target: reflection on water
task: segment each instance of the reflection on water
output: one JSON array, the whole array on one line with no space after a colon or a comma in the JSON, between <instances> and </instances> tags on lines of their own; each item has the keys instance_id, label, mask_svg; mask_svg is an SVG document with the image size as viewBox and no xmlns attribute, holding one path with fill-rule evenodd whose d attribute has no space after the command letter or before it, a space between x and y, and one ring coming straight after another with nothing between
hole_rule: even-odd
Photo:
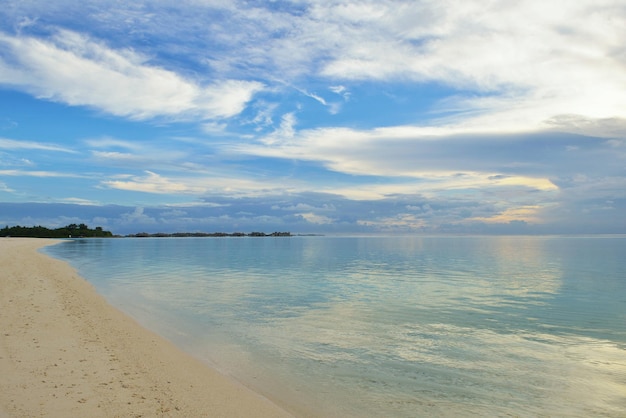
<instances>
[{"instance_id":1,"label":"reflection on water","mask_svg":"<svg viewBox=\"0 0 626 418\"><path fill-rule=\"evenodd\" d=\"M444 237L384 238L296 237L292 238L151 239L85 240L47 248L48 253L69 260L113 303L142 322L218 368L306 416L538 416L623 416L626 410L626 271L625 238L495 237Z\"/></svg>"}]
</instances>

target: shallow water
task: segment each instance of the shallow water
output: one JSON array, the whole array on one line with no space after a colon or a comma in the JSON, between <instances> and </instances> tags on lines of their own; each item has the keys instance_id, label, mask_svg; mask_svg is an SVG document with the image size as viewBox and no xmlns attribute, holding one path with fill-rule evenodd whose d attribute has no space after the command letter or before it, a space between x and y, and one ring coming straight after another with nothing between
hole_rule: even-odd
<instances>
[{"instance_id":1,"label":"shallow water","mask_svg":"<svg viewBox=\"0 0 626 418\"><path fill-rule=\"evenodd\" d=\"M187 238L77 240L46 248L48 254L69 261L112 303L194 355L303 416L405 417L426 416L626 416L626 237L614 237L357 237Z\"/></svg>"}]
</instances>

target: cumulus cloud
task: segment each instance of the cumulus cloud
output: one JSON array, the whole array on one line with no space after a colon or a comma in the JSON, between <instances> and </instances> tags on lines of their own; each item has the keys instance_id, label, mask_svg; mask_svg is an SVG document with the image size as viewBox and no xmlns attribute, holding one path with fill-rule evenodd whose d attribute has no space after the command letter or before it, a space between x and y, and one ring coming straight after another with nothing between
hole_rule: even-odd
<instances>
[{"instance_id":1,"label":"cumulus cloud","mask_svg":"<svg viewBox=\"0 0 626 418\"><path fill-rule=\"evenodd\" d=\"M106 45L82 34L67 30L59 30L55 35L47 39L25 36L11 36L0 33L0 42L6 51L0 58L0 83L21 88L39 97L72 105L89 106L114 115L137 119L145 119L159 116L176 117L191 115L206 119L231 117L240 113L255 94L264 88L260 82L227 79L204 85L181 76L174 72L150 64L148 58L130 49L111 49Z\"/></svg>"}]
</instances>

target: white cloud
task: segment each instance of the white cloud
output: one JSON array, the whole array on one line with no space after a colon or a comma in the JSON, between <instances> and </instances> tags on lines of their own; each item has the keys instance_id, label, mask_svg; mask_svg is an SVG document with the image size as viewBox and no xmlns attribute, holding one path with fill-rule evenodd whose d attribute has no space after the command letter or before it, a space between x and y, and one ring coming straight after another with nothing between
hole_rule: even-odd
<instances>
[{"instance_id":1,"label":"white cloud","mask_svg":"<svg viewBox=\"0 0 626 418\"><path fill-rule=\"evenodd\" d=\"M115 166L135 169L138 167L149 170L151 169L176 168L179 170L184 170L185 163L180 161L189 155L181 151L167 150L146 149L142 151L133 153L113 151L91 151L92 161L108 166Z\"/></svg>"},{"instance_id":2,"label":"white cloud","mask_svg":"<svg viewBox=\"0 0 626 418\"><path fill-rule=\"evenodd\" d=\"M88 139L84 141L88 146L96 148L119 148L131 150L141 150L141 146L133 141L123 140L111 137L102 137L100 138L96 138Z\"/></svg>"},{"instance_id":3,"label":"white cloud","mask_svg":"<svg viewBox=\"0 0 626 418\"><path fill-rule=\"evenodd\" d=\"M281 121L280 127L273 132L269 135L261 139L261 142L266 145L281 144L294 138L296 131L295 127L297 123L297 119L293 113L287 113L282 116ZM233 149L237 149L236 145Z\"/></svg>"},{"instance_id":4,"label":"white cloud","mask_svg":"<svg viewBox=\"0 0 626 418\"><path fill-rule=\"evenodd\" d=\"M311 223L321 225L326 225L334 223L334 219L331 218L323 215L316 214L312 212L307 212L309 213L303 213L297 214L300 216L308 222Z\"/></svg>"},{"instance_id":5,"label":"white cloud","mask_svg":"<svg viewBox=\"0 0 626 418\"><path fill-rule=\"evenodd\" d=\"M61 152L70 153L75 153L75 151L66 147L61 146L57 145L38 142L17 140L2 138L0 138L0 149L17 150L40 150Z\"/></svg>"},{"instance_id":6,"label":"white cloud","mask_svg":"<svg viewBox=\"0 0 626 418\"><path fill-rule=\"evenodd\" d=\"M429 226L427 221L418 217L414 214L403 213L392 216L385 216L378 219L364 219L357 221L358 224L363 226L372 227L380 231L392 232L397 231L414 231Z\"/></svg>"},{"instance_id":7,"label":"white cloud","mask_svg":"<svg viewBox=\"0 0 626 418\"><path fill-rule=\"evenodd\" d=\"M458 197L464 192L472 196L487 194L494 196L513 190L519 195L524 196L524 190L536 192L550 193L550 197L554 197L553 193L559 189L547 179L517 176L511 179L510 183L493 180L486 173L458 172L443 173L425 173L424 179L420 180L384 184L366 183L351 187L335 187L328 190L356 200L373 199L380 199L393 195L411 195L418 193L429 198L445 195L454 195ZM541 199L540 195L535 195L535 199Z\"/></svg>"},{"instance_id":8,"label":"white cloud","mask_svg":"<svg viewBox=\"0 0 626 418\"><path fill-rule=\"evenodd\" d=\"M164 177L154 172L146 171L143 177L134 176L130 179L108 180L103 182L107 187L122 190L161 194L177 194L202 193L206 189L184 182L174 181Z\"/></svg>"},{"instance_id":9,"label":"white cloud","mask_svg":"<svg viewBox=\"0 0 626 418\"><path fill-rule=\"evenodd\" d=\"M145 171L143 175L117 175L101 182L104 187L114 189L166 195L190 195L205 196L218 195L241 196L265 196L287 192L294 189L297 182L280 179L264 179L256 177L250 178L240 174L229 177L222 175L209 175L205 173L199 173L164 175L149 171ZM201 206L208 205L202 202Z\"/></svg>"},{"instance_id":10,"label":"white cloud","mask_svg":"<svg viewBox=\"0 0 626 418\"><path fill-rule=\"evenodd\" d=\"M122 214L119 221L122 225L126 225L130 224L132 225L137 224L148 225L152 225L157 223L156 219L145 214L143 207L136 207L134 211L129 213Z\"/></svg>"},{"instance_id":11,"label":"white cloud","mask_svg":"<svg viewBox=\"0 0 626 418\"><path fill-rule=\"evenodd\" d=\"M94 206L102 204L99 202L87 199L75 197L69 197L71 198L66 198L58 200L61 202L72 204L82 205L89 206Z\"/></svg>"},{"instance_id":12,"label":"white cloud","mask_svg":"<svg viewBox=\"0 0 626 418\"><path fill-rule=\"evenodd\" d=\"M323 78L333 92L348 99L349 84L356 81L439 83L466 92L442 104L448 108L465 109L454 121L460 127L490 126L501 130L540 128L566 114L595 119L620 118L626 105L626 64L621 47L626 35L626 8L621 0L608 0L491 2L425 1L300 1L280 10L262 3L185 2L168 5L167 13L157 5L152 14L141 14L142 4L119 5L96 16L77 14L106 33L114 22L130 32L129 45L142 33L159 40L157 49L142 43L146 57L131 49L114 49L74 32L62 31L49 40L3 36L2 41L13 53L0 66L0 78L37 94L72 104L89 105L119 115L136 118L193 114L215 119L239 114L256 92L265 87L258 82L230 80L234 74L243 80L266 80L268 84L291 85L308 77ZM152 64L147 57L164 53L209 66L218 79L215 83L204 85ZM337 113L340 106L302 88L303 93L326 105L332 113ZM61 13L64 4L38 7L37 14ZM166 16L185 18L187 25L165 25ZM15 20L35 12L23 4Z\"/></svg>"},{"instance_id":13,"label":"white cloud","mask_svg":"<svg viewBox=\"0 0 626 418\"><path fill-rule=\"evenodd\" d=\"M325 106L329 106L326 100L322 97L316 94L302 89L298 89L298 91L304 95L313 99Z\"/></svg>"},{"instance_id":14,"label":"white cloud","mask_svg":"<svg viewBox=\"0 0 626 418\"><path fill-rule=\"evenodd\" d=\"M351 94L346 87L342 85L337 85L339 86L332 86L328 89L334 93L343 97L344 101L349 101L350 99Z\"/></svg>"},{"instance_id":15,"label":"white cloud","mask_svg":"<svg viewBox=\"0 0 626 418\"><path fill-rule=\"evenodd\" d=\"M332 205L326 204L319 206L314 206L309 204L303 203L298 203L293 205L285 206L280 206L276 205L271 208L274 209L288 211L293 211L297 212L308 211L314 211L318 213L321 212L333 212L337 209Z\"/></svg>"},{"instance_id":16,"label":"white cloud","mask_svg":"<svg viewBox=\"0 0 626 418\"><path fill-rule=\"evenodd\" d=\"M6 192L11 193L16 191L7 186L4 182L0 182L0 192Z\"/></svg>"},{"instance_id":17,"label":"white cloud","mask_svg":"<svg viewBox=\"0 0 626 418\"><path fill-rule=\"evenodd\" d=\"M142 160L146 157L140 156L128 153L124 153L113 151L92 151L93 156L101 160L106 160L125 161L129 162L133 161Z\"/></svg>"},{"instance_id":18,"label":"white cloud","mask_svg":"<svg viewBox=\"0 0 626 418\"><path fill-rule=\"evenodd\" d=\"M165 69L150 65L147 58L130 49L114 50L81 34L61 29L56 35L46 40L30 37L0 35L0 42L11 57L0 60L0 83L20 87L39 97L74 105L90 106L115 115L138 119L145 119L159 116L178 117L193 115L203 118L227 118L239 114L255 93L263 90L263 85L257 81L219 80L212 84L202 85Z\"/></svg>"},{"instance_id":19,"label":"white cloud","mask_svg":"<svg viewBox=\"0 0 626 418\"><path fill-rule=\"evenodd\" d=\"M467 115L459 115L468 127L493 126L502 129L537 128L553 116L568 114L597 118L621 117L626 104L626 62L620 53L622 41L626 36L626 8L619 0L563 2L526 1L513 3L458 2L450 0L435 3L421 2L381 2L371 16L381 16L377 19L364 21L361 13L350 14L359 8L348 3L316 5L315 9L321 19L328 19L338 30L338 47L326 62L321 74L335 80L411 80L419 82L436 82L465 90L480 92L479 98L463 97L459 107L480 112L485 116L466 121ZM359 6L371 12L373 2ZM356 26L348 25L352 21L363 23Z\"/></svg>"},{"instance_id":20,"label":"white cloud","mask_svg":"<svg viewBox=\"0 0 626 418\"><path fill-rule=\"evenodd\" d=\"M547 2L539 0L530 0L512 3L494 2L489 3L443 0L438 2L362 1L301 2L303 14L274 13L258 8L253 13L256 23L244 17L251 9L239 9L232 17L254 28L251 36L238 38L237 51L242 60L256 57L262 42L265 55L258 64L264 74L283 74L287 77L308 76L323 77L336 86L330 89L339 94L348 83L365 80L389 82L438 83L466 92L444 103L449 108L464 109L454 120L457 127L469 130L487 126L503 131L547 128L546 123L563 114L598 119L622 117L626 102L626 61L621 50L626 34L626 6L619 0L592 0ZM234 57L224 56L225 62L242 63ZM304 92L322 103L328 102L317 95Z\"/></svg>"},{"instance_id":21,"label":"white cloud","mask_svg":"<svg viewBox=\"0 0 626 418\"><path fill-rule=\"evenodd\" d=\"M488 176L496 176L498 168L517 163L514 144L488 131L474 134L476 139L483 136L482 143L477 144L469 138L461 138L462 129L432 127L402 126L361 131L347 128L324 128L295 132L293 128L294 120L290 117L285 119L281 128L259 141L257 145L252 144L234 145L228 147L237 151L261 156L314 161L318 161L335 171L351 174L400 177L433 178L458 172L477 171L478 166ZM483 154L487 147L498 145L504 149L505 155L496 158ZM520 162L529 162L520 156ZM464 151L458 152L461 147Z\"/></svg>"},{"instance_id":22,"label":"white cloud","mask_svg":"<svg viewBox=\"0 0 626 418\"><path fill-rule=\"evenodd\" d=\"M310 92L300 88L294 88L302 94L313 99L328 109L329 113L333 115L339 113L341 107L341 103L337 102L330 102L321 96L316 93Z\"/></svg>"},{"instance_id":23,"label":"white cloud","mask_svg":"<svg viewBox=\"0 0 626 418\"><path fill-rule=\"evenodd\" d=\"M513 221L520 221L536 223L543 223L539 213L545 208L538 205L528 205L530 206L510 207L505 209L493 216L487 217L481 217L479 216L467 219L466 222L471 222L475 221L489 223L507 223Z\"/></svg>"},{"instance_id":24,"label":"white cloud","mask_svg":"<svg viewBox=\"0 0 626 418\"><path fill-rule=\"evenodd\" d=\"M248 124L252 124L256 126L256 130L259 131L269 126L273 126L273 115L279 105L276 103L269 103L265 101L258 101L253 105L256 113L253 119L244 123Z\"/></svg>"},{"instance_id":25,"label":"white cloud","mask_svg":"<svg viewBox=\"0 0 626 418\"><path fill-rule=\"evenodd\" d=\"M223 123L210 122L202 124L202 131L208 134L227 134L226 129L227 129L227 125Z\"/></svg>"},{"instance_id":26,"label":"white cloud","mask_svg":"<svg viewBox=\"0 0 626 418\"><path fill-rule=\"evenodd\" d=\"M64 172L60 172L37 170L31 170L33 171L25 170L0 170L0 176L14 176L21 177L19 176L31 177L38 177L45 178L56 177L79 178L85 177L85 176L78 174Z\"/></svg>"}]
</instances>

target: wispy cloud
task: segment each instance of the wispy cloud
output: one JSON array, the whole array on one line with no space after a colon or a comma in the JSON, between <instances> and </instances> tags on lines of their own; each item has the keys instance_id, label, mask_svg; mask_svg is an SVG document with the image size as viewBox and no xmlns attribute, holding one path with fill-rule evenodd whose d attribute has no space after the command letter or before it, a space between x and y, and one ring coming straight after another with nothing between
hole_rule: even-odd
<instances>
[{"instance_id":1,"label":"wispy cloud","mask_svg":"<svg viewBox=\"0 0 626 418\"><path fill-rule=\"evenodd\" d=\"M268 157L317 161L336 171L352 174L367 175L420 177L429 178L435 173L482 172L492 176L499 174L518 175L547 178L555 175L576 172L590 152L603 154L607 159L594 159L593 170L618 171L620 163L616 156L624 156L625 148L609 140L589 138L577 135L557 135L545 132L532 132L497 134L487 129L464 134L462 129L412 126L389 127L370 130L357 130L345 128L330 128L285 132L283 127L255 144L245 144L233 145L239 152ZM578 147L578 151L572 150L571 146Z\"/></svg>"},{"instance_id":2,"label":"wispy cloud","mask_svg":"<svg viewBox=\"0 0 626 418\"><path fill-rule=\"evenodd\" d=\"M57 177L72 178L83 178L86 176L80 174L64 172L45 171L37 170L0 170L0 176L28 177L53 178Z\"/></svg>"},{"instance_id":3,"label":"wispy cloud","mask_svg":"<svg viewBox=\"0 0 626 418\"><path fill-rule=\"evenodd\" d=\"M108 187L123 190L162 194L177 194L202 193L206 189L186 183L174 181L164 177L154 172L146 171L143 177L133 176L126 179L103 180L103 184Z\"/></svg>"},{"instance_id":4,"label":"wispy cloud","mask_svg":"<svg viewBox=\"0 0 626 418\"><path fill-rule=\"evenodd\" d=\"M293 189L297 182L282 182L278 179L271 180L265 179L256 179L249 175L234 175L229 177L213 175L206 173L180 173L169 175L146 171L140 175L116 175L101 182L104 187L114 189L139 192L172 195L188 195L198 197L215 195L219 196L232 195L230 196L263 197L270 195L286 193Z\"/></svg>"},{"instance_id":5,"label":"wispy cloud","mask_svg":"<svg viewBox=\"0 0 626 418\"><path fill-rule=\"evenodd\" d=\"M0 138L0 149L11 150L39 150L60 152L69 153L76 153L76 151L69 148L58 145L38 142L17 140L4 138Z\"/></svg>"},{"instance_id":6,"label":"wispy cloud","mask_svg":"<svg viewBox=\"0 0 626 418\"><path fill-rule=\"evenodd\" d=\"M136 119L145 119L160 116L180 118L191 115L204 119L227 118L239 114L255 93L263 90L263 85L255 81L233 80L219 80L203 85L168 70L150 64L148 58L130 49L113 49L82 34L66 30L59 30L55 35L47 39L24 36L10 36L0 33L0 42L6 51L5 56L0 58L0 83L17 86L39 97L74 105L90 106L111 114Z\"/></svg>"},{"instance_id":7,"label":"wispy cloud","mask_svg":"<svg viewBox=\"0 0 626 418\"><path fill-rule=\"evenodd\" d=\"M16 191L8 187L5 183L1 182L0 183L0 191L3 192L11 193Z\"/></svg>"},{"instance_id":8,"label":"wispy cloud","mask_svg":"<svg viewBox=\"0 0 626 418\"><path fill-rule=\"evenodd\" d=\"M60 202L79 205L94 206L101 205L101 203L99 202L81 198L73 197L69 197L71 198L65 198L60 200Z\"/></svg>"},{"instance_id":9,"label":"wispy cloud","mask_svg":"<svg viewBox=\"0 0 626 418\"><path fill-rule=\"evenodd\" d=\"M102 137L100 138L93 138L84 140L85 144L86 144L90 147L97 148L114 148L131 150L135 151L143 149L140 145L133 141L119 139L111 137Z\"/></svg>"}]
</instances>

